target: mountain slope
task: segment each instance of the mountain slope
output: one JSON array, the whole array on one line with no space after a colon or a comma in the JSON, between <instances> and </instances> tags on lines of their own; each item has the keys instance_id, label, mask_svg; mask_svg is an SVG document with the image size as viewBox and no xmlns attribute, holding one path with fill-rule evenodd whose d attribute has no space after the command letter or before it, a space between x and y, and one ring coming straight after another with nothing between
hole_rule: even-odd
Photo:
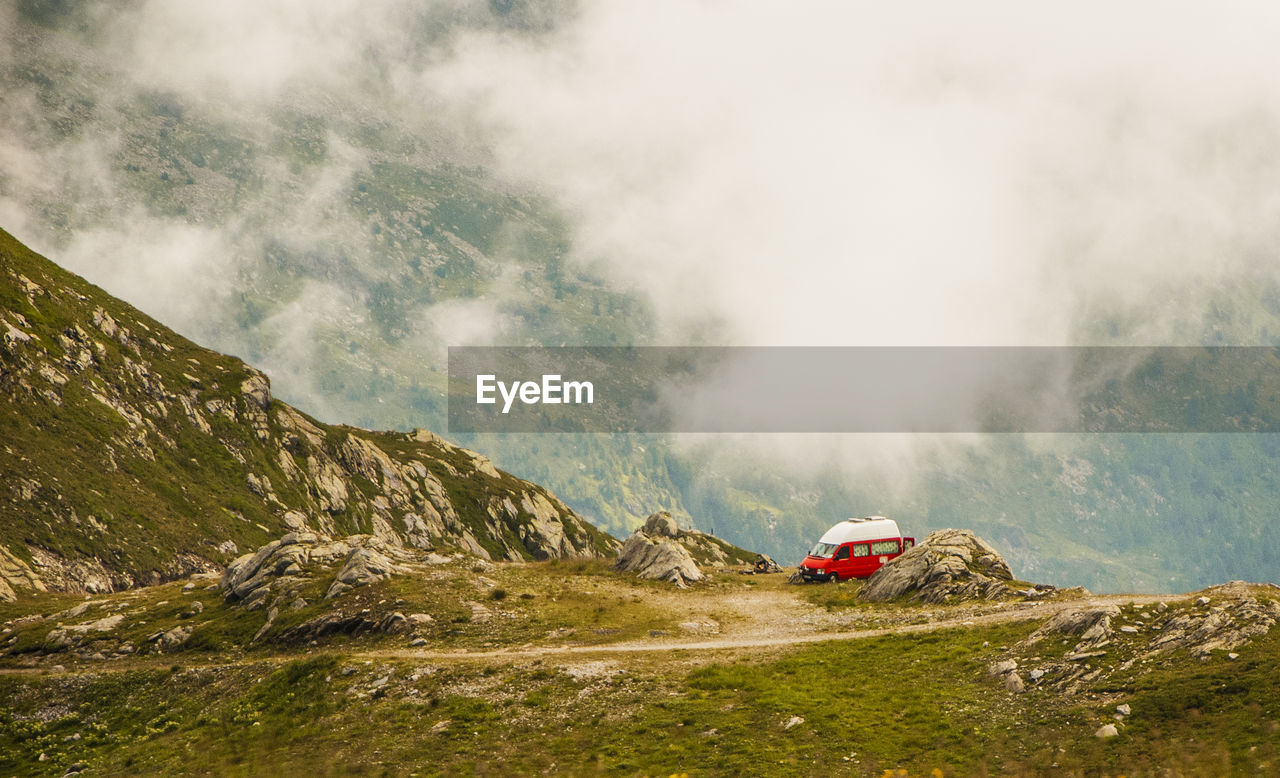
<instances>
[{"instance_id":1,"label":"mountain slope","mask_svg":"<svg viewBox=\"0 0 1280 778\"><path fill-rule=\"evenodd\" d=\"M126 304L30 251L7 233L0 231L0 339L0 389L5 407L0 416L0 467L6 486L0 493L0 548L7 585L93 591L110 590L212 568L291 529L374 534L390 542L422 548L454 547L497 560L609 554L618 542L589 525L546 490L497 470L482 456L451 445L430 432L385 433L321 424L272 397L267 377L237 359L199 347Z\"/></svg>"}]
</instances>

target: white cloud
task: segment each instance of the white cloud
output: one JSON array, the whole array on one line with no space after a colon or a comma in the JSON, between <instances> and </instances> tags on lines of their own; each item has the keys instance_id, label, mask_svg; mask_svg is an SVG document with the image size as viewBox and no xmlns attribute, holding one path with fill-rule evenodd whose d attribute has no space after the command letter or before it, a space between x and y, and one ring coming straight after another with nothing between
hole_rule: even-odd
<instances>
[{"instance_id":1,"label":"white cloud","mask_svg":"<svg viewBox=\"0 0 1280 778\"><path fill-rule=\"evenodd\" d=\"M945 4L632 2L598 0L551 41L478 33L462 41L451 64L427 74L429 84L478 116L492 130L501 169L554 195L578 219L579 256L647 289L675 333L689 315L711 310L731 322L739 342L757 344L1067 343L1084 310L1101 302L1121 309L1160 301L1169 289L1203 288L1255 271L1258 250L1274 252L1280 187L1259 170L1280 139L1271 107L1280 86L1277 13L1251 4L1076 4L1059 7L1008 2ZM1134 333L1137 338L1168 338L1179 320L1201 313L1193 307L1160 312L1158 326Z\"/></svg>"}]
</instances>

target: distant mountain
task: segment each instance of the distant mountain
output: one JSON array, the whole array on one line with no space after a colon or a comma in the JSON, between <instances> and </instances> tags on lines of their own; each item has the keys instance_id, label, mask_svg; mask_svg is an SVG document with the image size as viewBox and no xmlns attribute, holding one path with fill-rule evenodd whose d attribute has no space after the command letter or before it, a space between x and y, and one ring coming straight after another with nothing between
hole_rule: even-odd
<instances>
[{"instance_id":1,"label":"distant mountain","mask_svg":"<svg viewBox=\"0 0 1280 778\"><path fill-rule=\"evenodd\" d=\"M0 231L0 400L0 467L6 487L0 492L0 554L6 587L102 591L172 578L202 569L216 570L234 557L290 530L372 534L394 544L425 548L456 548L494 560L610 555L619 543L578 516L547 490L498 470L485 457L452 445L430 432L384 433L320 423L273 397L266 376L237 359L199 347L149 317L27 249L7 233Z\"/></svg>"},{"instance_id":2,"label":"distant mountain","mask_svg":"<svg viewBox=\"0 0 1280 778\"><path fill-rule=\"evenodd\" d=\"M17 151L0 177L0 200L20 204L25 239L207 346L238 354L275 377L275 394L318 418L380 429L444 428L444 346L470 344L538 345L719 344L717 321L664 342L648 299L585 264L569 219L536 191L491 174L492 154L462 120L404 98L385 71L396 62L426 63L467 31L481 28L537 38L563 6L476 2L431 7L416 16L408 51L369 51L362 65L261 104L200 89L174 91L131 69L130 27L111 26L118 9L85 2L25 2L0 12L0 98L0 142ZM1273 434L991 436L976 444L927 443L905 468L844 468L816 454L808 460L716 441L690 446L661 435L467 436L457 442L483 452L499 466L554 490L577 514L621 537L656 510L668 510L681 522L793 563L828 525L852 515L887 513L918 535L947 526L972 527L1000 547L1019 575L1102 590L1189 590L1230 578L1276 579L1280 507L1280 449ZM1213 302L1201 321L1187 320L1177 342L1270 344L1280 339L1280 288L1264 274L1203 293ZM1082 312L1072 331L1081 343L1121 343L1144 331L1142 310ZM1146 384L1206 378L1148 373L1119 388L1132 396ZM1266 409L1275 399L1244 393L1237 402ZM855 442L874 463L877 440Z\"/></svg>"}]
</instances>

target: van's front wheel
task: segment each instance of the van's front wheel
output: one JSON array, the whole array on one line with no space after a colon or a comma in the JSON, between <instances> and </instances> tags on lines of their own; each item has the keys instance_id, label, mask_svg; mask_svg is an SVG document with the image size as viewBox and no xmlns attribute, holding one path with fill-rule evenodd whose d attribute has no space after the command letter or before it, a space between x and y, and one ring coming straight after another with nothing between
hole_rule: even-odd
<instances>
[{"instance_id":1,"label":"van's front wheel","mask_svg":"<svg viewBox=\"0 0 1280 778\"><path fill-rule=\"evenodd\" d=\"M838 583L840 580L839 574L836 572L832 572L827 575L826 582L831 583Z\"/></svg>"}]
</instances>

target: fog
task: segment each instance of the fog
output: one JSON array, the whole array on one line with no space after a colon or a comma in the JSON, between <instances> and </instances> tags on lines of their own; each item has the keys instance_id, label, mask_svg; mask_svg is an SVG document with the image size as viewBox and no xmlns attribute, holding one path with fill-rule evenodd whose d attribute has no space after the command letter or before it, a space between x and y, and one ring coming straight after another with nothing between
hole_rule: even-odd
<instances>
[{"instance_id":1,"label":"fog","mask_svg":"<svg viewBox=\"0 0 1280 778\"><path fill-rule=\"evenodd\" d=\"M469 108L491 130L501 170L553 193L576 218L582 240L579 256L645 288L670 323L708 308L731 323L737 342L759 345L1052 344L1079 342L1091 317L1141 310L1144 320L1120 336L1131 343L1199 342L1198 317L1216 289L1257 272L1274 275L1280 187L1266 170L1280 138L1272 106L1280 88L1277 11L1248 4L1076 4L1055 8L1027 4L697 3L661 1L649 3L595 2L550 41L484 33L466 37L451 60L423 75L434 90Z\"/></svg>"},{"instance_id":2,"label":"fog","mask_svg":"<svg viewBox=\"0 0 1280 778\"><path fill-rule=\"evenodd\" d=\"M362 327L368 285L403 271L403 258L370 249L367 223L346 204L354 179L399 152L355 146L331 127L317 137L323 159L302 168L280 155L256 158L248 175L266 183L230 206L209 206L233 188L208 170L195 171L194 200L166 208L145 204L119 171L131 152L130 107L139 94L158 95L265 149L280 141L281 116L298 110L404 134L415 164L482 165L502 188L545 198L565 217L573 240L570 261L645 299L657 316L651 342L762 345L1012 345L1201 343L1214 303L1276 280L1280 185L1271 169L1280 147L1275 98L1280 92L1280 10L1247 3L1075 4L1058 8L1014 2L884 4L595 0L585 3L484 3L234 2L190 5L154 0L125 4L82 2L52 31L0 10L0 59L11 75L37 57L51 53L84 69L53 74L55 92L90 98L95 107L72 134L59 128L70 108L26 82L4 95L0 125L0 218L23 240L193 337L259 360L284 395L323 415L337 407L315 374L325 333L345 342ZM446 346L519 339L499 303L521 287L505 276L483 299L412 302L408 337L393 349L359 357L386 365L439 362ZM233 298L264 284L266 247L275 241L306 257L303 278L262 321L245 326L233 322ZM1245 317L1225 337L1231 342L1260 342L1255 320Z\"/></svg>"}]
</instances>

